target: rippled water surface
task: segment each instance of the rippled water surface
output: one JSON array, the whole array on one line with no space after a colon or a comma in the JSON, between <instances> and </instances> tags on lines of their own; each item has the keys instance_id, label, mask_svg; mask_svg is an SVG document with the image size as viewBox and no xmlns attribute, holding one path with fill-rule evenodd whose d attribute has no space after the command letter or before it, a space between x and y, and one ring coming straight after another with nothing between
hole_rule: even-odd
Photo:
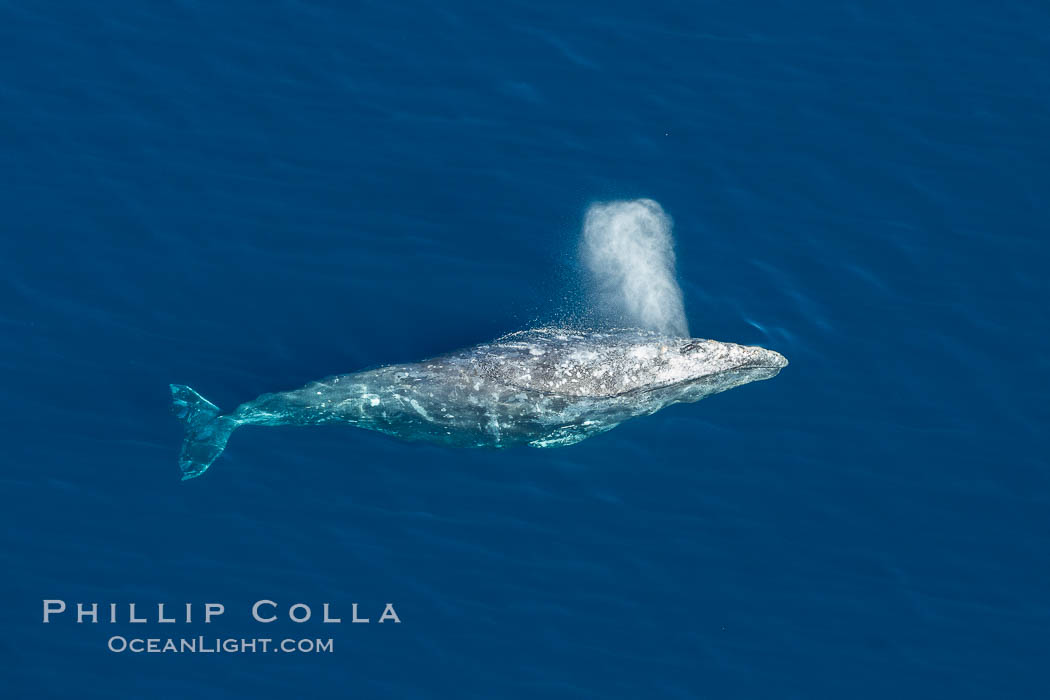
<instances>
[{"instance_id":1,"label":"rippled water surface","mask_svg":"<svg viewBox=\"0 0 1050 700\"><path fill-rule=\"evenodd\" d=\"M1044 3L610 3L0 3L0 423L5 447L0 474L0 676L17 698L539 697L1045 697L1049 600L1047 187L1050 162L1050 13ZM168 382L188 383L223 408L327 375L434 355L540 322L582 316L575 258L585 210L595 200L654 198L674 218L679 274L692 335L774 348L792 361L779 377L632 422L566 450L458 451L404 443L353 428L243 428L205 477L180 484L175 459L181 431L169 411ZM40 624L43 598L102 603L225 602L228 613L212 625ZM112 654L104 649L109 636L333 637L332 655ZM247 608L257 599L333 606L343 625L250 622ZM384 603L393 601L403 624L375 624ZM349 624L352 601L373 623Z\"/></svg>"}]
</instances>

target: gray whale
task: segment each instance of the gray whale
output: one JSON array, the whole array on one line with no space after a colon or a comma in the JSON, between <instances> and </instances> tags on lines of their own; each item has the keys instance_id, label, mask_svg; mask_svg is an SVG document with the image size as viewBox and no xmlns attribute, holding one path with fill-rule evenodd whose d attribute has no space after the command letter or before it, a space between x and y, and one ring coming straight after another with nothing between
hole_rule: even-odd
<instances>
[{"instance_id":1,"label":"gray whale","mask_svg":"<svg viewBox=\"0 0 1050 700\"><path fill-rule=\"evenodd\" d=\"M496 340L418 363L394 365L323 379L296 390L263 395L226 414L187 386L171 384L174 411L186 428L179 461L183 480L201 475L222 452L233 429L243 425L311 425L348 424L411 440L420 440L456 447L504 447L523 444L541 448L567 446L611 429L626 420L653 413L674 403L693 402L750 382L774 377L789 362L779 353L762 348L702 339L683 339L637 329L584 331L561 328L539 328L510 334Z\"/></svg>"}]
</instances>

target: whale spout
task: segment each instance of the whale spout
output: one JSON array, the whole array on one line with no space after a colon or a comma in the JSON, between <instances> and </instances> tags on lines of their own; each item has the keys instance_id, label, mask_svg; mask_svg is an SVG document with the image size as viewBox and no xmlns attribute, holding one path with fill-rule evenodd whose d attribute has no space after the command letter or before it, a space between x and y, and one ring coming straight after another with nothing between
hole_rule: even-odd
<instances>
[{"instance_id":1,"label":"whale spout","mask_svg":"<svg viewBox=\"0 0 1050 700\"><path fill-rule=\"evenodd\" d=\"M173 412L183 424L185 431L179 458L179 465L182 472L182 480L194 478L204 473L224 449L231 433L239 423L228 416L221 415L221 410L201 396L190 387L184 385L170 384L173 402Z\"/></svg>"}]
</instances>

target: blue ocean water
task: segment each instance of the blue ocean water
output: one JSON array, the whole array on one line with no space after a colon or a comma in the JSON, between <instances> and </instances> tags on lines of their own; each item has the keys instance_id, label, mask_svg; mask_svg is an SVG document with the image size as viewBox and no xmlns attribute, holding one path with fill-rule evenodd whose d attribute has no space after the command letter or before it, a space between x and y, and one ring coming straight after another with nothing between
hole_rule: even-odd
<instances>
[{"instance_id":1,"label":"blue ocean water","mask_svg":"<svg viewBox=\"0 0 1050 700\"><path fill-rule=\"evenodd\" d=\"M0 422L5 450L0 477L0 676L13 697L321 697L1045 697L1050 601L1047 302L1050 93L1050 9L1045 3L531 3L117 2L0 2ZM792 361L779 377L630 423L566 450L458 451L406 443L352 428L243 428L206 476L180 484L175 461L181 432L169 409L168 382L188 383L222 408L331 374L430 356L579 311L575 250L584 211L593 201L650 196L674 218L680 279L693 335L775 348ZM105 650L110 636L198 636L334 638L333 654L117 654ZM43 598L85 602L226 604L215 624L40 623ZM332 606L344 624L252 623L247 610L258 599ZM402 624L376 624L386 602L394 603ZM353 601L372 624L349 624Z\"/></svg>"}]
</instances>

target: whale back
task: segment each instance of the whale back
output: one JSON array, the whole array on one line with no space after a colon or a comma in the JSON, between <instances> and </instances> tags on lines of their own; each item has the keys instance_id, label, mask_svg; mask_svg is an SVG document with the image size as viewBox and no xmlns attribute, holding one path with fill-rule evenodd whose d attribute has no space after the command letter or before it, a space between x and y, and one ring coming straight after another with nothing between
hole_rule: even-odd
<instances>
[{"instance_id":1,"label":"whale back","mask_svg":"<svg viewBox=\"0 0 1050 700\"><path fill-rule=\"evenodd\" d=\"M643 330L632 330L591 332L556 328L540 328L510 334L494 341L448 356L447 360L457 364L469 364L472 373L496 384L549 394L576 397L610 397L630 392L658 388L690 379L691 368L680 352L680 346L689 341Z\"/></svg>"}]
</instances>

